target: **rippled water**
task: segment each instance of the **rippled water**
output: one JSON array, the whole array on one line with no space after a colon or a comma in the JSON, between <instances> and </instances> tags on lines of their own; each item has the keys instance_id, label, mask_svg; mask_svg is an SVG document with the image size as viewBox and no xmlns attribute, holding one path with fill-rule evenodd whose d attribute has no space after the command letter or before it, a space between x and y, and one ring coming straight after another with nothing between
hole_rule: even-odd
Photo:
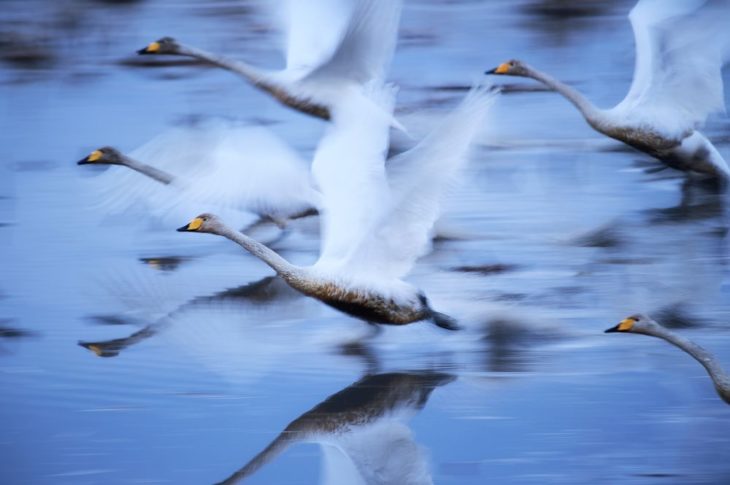
<instances>
[{"instance_id":1,"label":"rippled water","mask_svg":"<svg viewBox=\"0 0 730 485\"><path fill-rule=\"evenodd\" d=\"M272 66L278 61L268 26L256 2L6 1L0 31L1 130L0 225L4 254L0 284L0 420L0 480L4 483L210 483L248 473L250 483L404 483L407 475L416 483L730 483L730 409L718 399L703 369L685 354L656 339L601 333L629 313L651 312L709 349L730 366L730 285L724 208L717 195L669 170L652 173L651 159L595 134L563 98L513 78L486 126L463 186L452 196L443 225L461 239L438 241L432 254L420 260L409 279L427 292L435 307L458 318L466 330L453 335L426 324L387 329L369 341L367 326L288 289L267 267L221 238L177 234L173 229L187 220L152 220L143 213L107 215L94 187L95 173L73 163L96 147L110 143L128 151L165 129L195 117L226 116L267 124L306 155L315 148L323 123L288 111L227 73L173 59L153 62L134 56L134 50L163 35ZM452 107L484 70L517 56L577 86L601 106L619 101L629 85L633 63L632 33L625 16L632 2L581 2L581 8L559 8L569 2L407 1L392 78L402 86L398 107L402 121L419 134ZM299 264L314 260L318 246L316 220L299 222L275 249ZM720 117L704 130L728 159L730 121ZM272 442L271 452L245 466Z\"/></svg>"}]
</instances>

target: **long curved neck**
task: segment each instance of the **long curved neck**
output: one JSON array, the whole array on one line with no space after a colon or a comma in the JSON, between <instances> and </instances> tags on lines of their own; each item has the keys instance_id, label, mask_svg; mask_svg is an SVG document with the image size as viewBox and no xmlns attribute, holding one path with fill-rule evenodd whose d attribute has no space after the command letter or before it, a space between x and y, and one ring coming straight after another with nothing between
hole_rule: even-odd
<instances>
[{"instance_id":1,"label":"long curved neck","mask_svg":"<svg viewBox=\"0 0 730 485\"><path fill-rule=\"evenodd\" d=\"M269 462L284 451L292 442L297 441L296 435L292 436L285 430L264 449L253 458L244 466L216 485L228 485L236 483L250 476L260 469L264 465Z\"/></svg>"},{"instance_id":2,"label":"long curved neck","mask_svg":"<svg viewBox=\"0 0 730 485\"><path fill-rule=\"evenodd\" d=\"M720 365L712 354L699 345L660 326L655 335L678 347L690 355L703 365L711 378L719 395L730 405L730 377Z\"/></svg>"},{"instance_id":3,"label":"long curved neck","mask_svg":"<svg viewBox=\"0 0 730 485\"><path fill-rule=\"evenodd\" d=\"M172 183L175 179L173 175L151 166L138 161L126 156L122 155L122 164L151 178L163 184L168 185Z\"/></svg>"},{"instance_id":4,"label":"long curved neck","mask_svg":"<svg viewBox=\"0 0 730 485\"><path fill-rule=\"evenodd\" d=\"M209 63L240 75L253 84L265 90L270 91L277 88L269 79L270 77L266 72L246 63L208 52L197 48L186 46L180 46L178 49L178 54L195 58Z\"/></svg>"},{"instance_id":5,"label":"long curved neck","mask_svg":"<svg viewBox=\"0 0 730 485\"><path fill-rule=\"evenodd\" d=\"M530 67L525 67L526 72L526 76L534 79L542 83L560 93L576 106L581 113L592 126L604 124L605 120L601 110L594 105L582 94L579 91L547 74Z\"/></svg>"},{"instance_id":6,"label":"long curved neck","mask_svg":"<svg viewBox=\"0 0 730 485\"><path fill-rule=\"evenodd\" d=\"M297 96L287 85L276 81L269 72L259 69L247 63L214 54L195 48L187 46L178 46L178 54L199 59L238 74L258 88L268 93L285 105L300 111L325 120L330 120L330 112L328 107L305 97Z\"/></svg>"},{"instance_id":7,"label":"long curved neck","mask_svg":"<svg viewBox=\"0 0 730 485\"><path fill-rule=\"evenodd\" d=\"M273 269L289 284L298 289L299 283L306 278L303 273L303 269L290 263L263 244L249 237L242 233L227 227L225 227L219 231L219 234L235 242L255 256L263 261Z\"/></svg>"}]
</instances>

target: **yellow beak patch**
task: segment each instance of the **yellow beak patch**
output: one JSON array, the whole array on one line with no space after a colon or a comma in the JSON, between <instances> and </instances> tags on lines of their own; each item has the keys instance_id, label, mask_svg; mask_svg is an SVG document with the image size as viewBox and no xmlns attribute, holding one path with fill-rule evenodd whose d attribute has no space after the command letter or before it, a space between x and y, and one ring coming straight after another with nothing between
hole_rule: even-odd
<instances>
[{"instance_id":1,"label":"yellow beak patch","mask_svg":"<svg viewBox=\"0 0 730 485\"><path fill-rule=\"evenodd\" d=\"M198 218L195 218L188 224L187 229L190 231L194 231L198 230L201 226L203 222L202 218L196 217Z\"/></svg>"},{"instance_id":2,"label":"yellow beak patch","mask_svg":"<svg viewBox=\"0 0 730 485\"><path fill-rule=\"evenodd\" d=\"M89 162L94 162L99 160L103 155L103 153L99 150L95 150L88 156L86 160Z\"/></svg>"},{"instance_id":3,"label":"yellow beak patch","mask_svg":"<svg viewBox=\"0 0 730 485\"><path fill-rule=\"evenodd\" d=\"M151 53L158 52L160 49L160 44L157 42L152 42L147 46L146 51Z\"/></svg>"},{"instance_id":4,"label":"yellow beak patch","mask_svg":"<svg viewBox=\"0 0 730 485\"><path fill-rule=\"evenodd\" d=\"M626 318L619 323L618 330L621 331L630 331L635 323L635 320L631 318Z\"/></svg>"},{"instance_id":5,"label":"yellow beak patch","mask_svg":"<svg viewBox=\"0 0 730 485\"><path fill-rule=\"evenodd\" d=\"M499 65L494 72L497 74L504 74L508 72L510 67L509 63L504 63L500 65Z\"/></svg>"}]
</instances>

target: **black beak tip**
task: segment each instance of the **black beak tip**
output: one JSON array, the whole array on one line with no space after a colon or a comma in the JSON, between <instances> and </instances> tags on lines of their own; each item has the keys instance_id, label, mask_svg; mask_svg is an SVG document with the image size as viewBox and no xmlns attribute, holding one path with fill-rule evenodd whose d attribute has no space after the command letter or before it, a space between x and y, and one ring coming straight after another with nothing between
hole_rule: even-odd
<instances>
[{"instance_id":1,"label":"black beak tip","mask_svg":"<svg viewBox=\"0 0 730 485\"><path fill-rule=\"evenodd\" d=\"M604 333L614 333L618 332L618 327L616 326L610 328L605 330Z\"/></svg>"},{"instance_id":2,"label":"black beak tip","mask_svg":"<svg viewBox=\"0 0 730 485\"><path fill-rule=\"evenodd\" d=\"M180 227L175 230L178 232L188 232L188 224L185 225Z\"/></svg>"},{"instance_id":3,"label":"black beak tip","mask_svg":"<svg viewBox=\"0 0 730 485\"><path fill-rule=\"evenodd\" d=\"M136 51L138 55L143 55L150 54L150 53L147 49L147 47L140 49Z\"/></svg>"},{"instance_id":4,"label":"black beak tip","mask_svg":"<svg viewBox=\"0 0 730 485\"><path fill-rule=\"evenodd\" d=\"M88 160L88 158L83 158L77 162L77 165L85 165L91 163Z\"/></svg>"},{"instance_id":5,"label":"black beak tip","mask_svg":"<svg viewBox=\"0 0 730 485\"><path fill-rule=\"evenodd\" d=\"M491 69L484 72L485 75L496 74L496 68L492 69Z\"/></svg>"}]
</instances>

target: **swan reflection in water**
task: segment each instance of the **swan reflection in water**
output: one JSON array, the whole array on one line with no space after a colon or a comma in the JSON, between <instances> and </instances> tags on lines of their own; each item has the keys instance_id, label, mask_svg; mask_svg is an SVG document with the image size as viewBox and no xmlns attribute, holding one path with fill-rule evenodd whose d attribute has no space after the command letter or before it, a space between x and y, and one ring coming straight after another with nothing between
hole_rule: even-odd
<instances>
[{"instance_id":1,"label":"swan reflection in water","mask_svg":"<svg viewBox=\"0 0 730 485\"><path fill-rule=\"evenodd\" d=\"M250 476L293 444L305 442L322 444L322 484L431 484L432 480L424 450L417 444L406 422L424 407L432 391L453 381L456 377L450 374L428 371L385 373L366 376L344 389L332 395L294 420L263 450L241 468L219 484L234 484Z\"/></svg>"}]
</instances>

